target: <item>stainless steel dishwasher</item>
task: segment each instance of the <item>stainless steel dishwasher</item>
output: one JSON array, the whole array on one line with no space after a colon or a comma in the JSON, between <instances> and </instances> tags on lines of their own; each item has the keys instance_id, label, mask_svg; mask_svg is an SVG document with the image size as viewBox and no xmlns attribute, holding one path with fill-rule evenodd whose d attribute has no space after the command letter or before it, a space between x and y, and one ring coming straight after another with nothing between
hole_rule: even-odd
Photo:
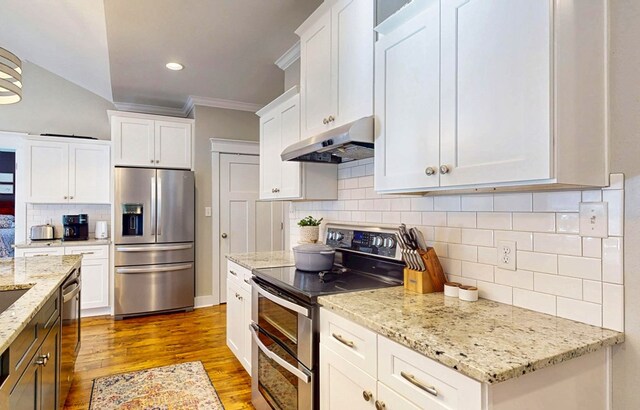
<instances>
[{"instance_id":1,"label":"stainless steel dishwasher","mask_svg":"<svg viewBox=\"0 0 640 410\"><path fill-rule=\"evenodd\" d=\"M61 338L60 367L60 403L59 408L64 408L65 401L73 380L75 361L80 348L81 336L81 320L80 316L81 294L82 283L81 282L80 269L78 268L69 276L62 286Z\"/></svg>"}]
</instances>

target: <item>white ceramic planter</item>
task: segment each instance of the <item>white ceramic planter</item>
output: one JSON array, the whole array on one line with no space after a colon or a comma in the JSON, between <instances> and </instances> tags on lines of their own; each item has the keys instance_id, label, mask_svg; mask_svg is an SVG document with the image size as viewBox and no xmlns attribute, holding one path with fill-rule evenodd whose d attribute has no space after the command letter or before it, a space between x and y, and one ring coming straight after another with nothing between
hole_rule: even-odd
<instances>
[{"instance_id":1,"label":"white ceramic planter","mask_svg":"<svg viewBox=\"0 0 640 410\"><path fill-rule=\"evenodd\" d=\"M319 226L301 226L300 229L300 243L316 243L319 238Z\"/></svg>"}]
</instances>

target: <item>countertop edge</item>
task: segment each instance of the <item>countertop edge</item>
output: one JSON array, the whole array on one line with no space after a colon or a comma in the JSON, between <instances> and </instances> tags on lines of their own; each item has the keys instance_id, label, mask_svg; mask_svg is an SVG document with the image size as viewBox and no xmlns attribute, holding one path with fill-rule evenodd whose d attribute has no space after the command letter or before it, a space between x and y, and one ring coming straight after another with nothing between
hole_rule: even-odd
<instances>
[{"instance_id":1,"label":"countertop edge","mask_svg":"<svg viewBox=\"0 0 640 410\"><path fill-rule=\"evenodd\" d=\"M226 259L235 263L249 270L282 267L295 266L292 256L293 255L292 251L284 250L279 251L254 252L244 253L233 253L225 255ZM276 261L266 261L262 260L258 261L253 265L248 261L246 255L255 255L255 257L260 257L269 258L270 256ZM284 258L285 253L290 258Z\"/></svg>"},{"instance_id":2,"label":"countertop edge","mask_svg":"<svg viewBox=\"0 0 640 410\"><path fill-rule=\"evenodd\" d=\"M556 364L594 352L606 347L622 343L626 340L623 332L603 340L545 358L498 373L489 373L485 371L468 365L456 358L443 352L436 352L429 349L417 349L409 343L416 340L406 337L398 337L398 330L375 322L326 299L319 298L320 305L362 326L425 356L441 364L477 381L491 385L506 381Z\"/></svg>"},{"instance_id":3,"label":"countertop edge","mask_svg":"<svg viewBox=\"0 0 640 410\"><path fill-rule=\"evenodd\" d=\"M55 285L47 284L40 284L42 286L49 286L50 288L37 304L33 304L28 315L24 316L22 321L13 329L8 329L12 334L0 342L0 353L4 352L16 339L21 332L26 328L28 324L36 315L54 293L74 269L80 268L82 260L82 256L79 255L77 261L68 270L66 274L60 276L56 282L55 280ZM21 297L23 297L34 288L39 285L37 282L30 290ZM6 310L3 314L7 312Z\"/></svg>"}]
</instances>

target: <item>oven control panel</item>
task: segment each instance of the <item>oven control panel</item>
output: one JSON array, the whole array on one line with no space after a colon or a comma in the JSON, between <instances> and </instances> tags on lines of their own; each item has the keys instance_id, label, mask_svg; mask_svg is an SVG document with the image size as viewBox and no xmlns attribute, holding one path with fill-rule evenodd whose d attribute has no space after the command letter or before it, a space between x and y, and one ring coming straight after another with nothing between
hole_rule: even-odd
<instances>
[{"instance_id":1,"label":"oven control panel","mask_svg":"<svg viewBox=\"0 0 640 410\"><path fill-rule=\"evenodd\" d=\"M366 254L382 256L388 258L399 259L395 233L392 229L357 227L334 225L328 225L325 235L325 243L333 248L344 249Z\"/></svg>"}]
</instances>

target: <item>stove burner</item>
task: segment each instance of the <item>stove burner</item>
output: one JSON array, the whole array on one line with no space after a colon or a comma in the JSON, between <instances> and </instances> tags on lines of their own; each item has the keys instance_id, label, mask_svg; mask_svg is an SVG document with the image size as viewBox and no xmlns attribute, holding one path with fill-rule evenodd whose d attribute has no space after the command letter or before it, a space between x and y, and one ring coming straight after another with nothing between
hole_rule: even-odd
<instances>
[{"instance_id":1,"label":"stove burner","mask_svg":"<svg viewBox=\"0 0 640 410\"><path fill-rule=\"evenodd\" d=\"M338 267L334 266L331 270L318 272L318 275L322 283L326 283L325 282L324 278L326 274L331 274L340 275L347 272L347 269L343 267Z\"/></svg>"}]
</instances>

